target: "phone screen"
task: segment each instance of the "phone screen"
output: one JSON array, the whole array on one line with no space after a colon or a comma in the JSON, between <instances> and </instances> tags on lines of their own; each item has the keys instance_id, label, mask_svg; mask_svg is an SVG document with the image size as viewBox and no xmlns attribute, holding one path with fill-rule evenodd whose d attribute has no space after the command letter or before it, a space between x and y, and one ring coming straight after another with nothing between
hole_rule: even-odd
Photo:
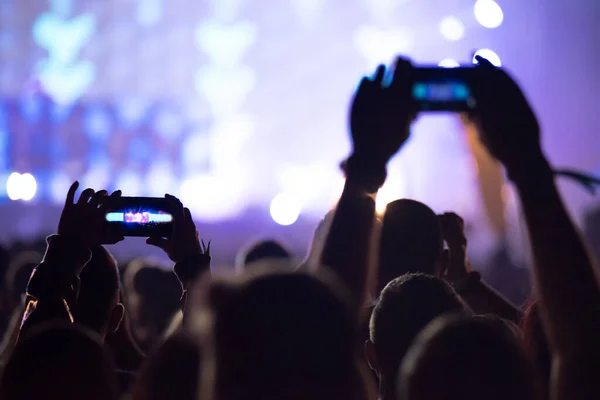
<instances>
[{"instance_id":1,"label":"phone screen","mask_svg":"<svg viewBox=\"0 0 600 400\"><path fill-rule=\"evenodd\" d=\"M475 103L471 90L468 84L473 68L454 68L424 67L416 69L416 78L412 87L412 95L419 107L420 111L466 111L474 107Z\"/></svg>"},{"instance_id":2,"label":"phone screen","mask_svg":"<svg viewBox=\"0 0 600 400\"><path fill-rule=\"evenodd\" d=\"M158 236L165 237L170 235L172 228L173 216L169 210L169 206L165 199L161 198L127 197L116 198L104 218L111 228L116 230L124 236Z\"/></svg>"}]
</instances>

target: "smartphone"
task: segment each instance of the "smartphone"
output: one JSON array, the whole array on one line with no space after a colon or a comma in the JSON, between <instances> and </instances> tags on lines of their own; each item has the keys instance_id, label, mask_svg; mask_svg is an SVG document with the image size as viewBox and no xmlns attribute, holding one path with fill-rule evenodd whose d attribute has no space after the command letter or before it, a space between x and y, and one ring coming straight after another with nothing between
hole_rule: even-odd
<instances>
[{"instance_id":1,"label":"smartphone","mask_svg":"<svg viewBox=\"0 0 600 400\"><path fill-rule=\"evenodd\" d=\"M438 111L461 112L467 111L475 107L475 100L472 95L469 85L470 77L473 72L473 67L467 67L447 68L439 67L417 67L415 70L415 81L412 88L412 94L418 105L419 111Z\"/></svg>"},{"instance_id":2,"label":"smartphone","mask_svg":"<svg viewBox=\"0 0 600 400\"><path fill-rule=\"evenodd\" d=\"M172 231L173 217L169 204L164 198L139 197L118 197L110 201L109 205L109 209L105 216L106 223L113 229L123 236L138 237L148 237L152 236L163 237L169 237Z\"/></svg>"}]
</instances>

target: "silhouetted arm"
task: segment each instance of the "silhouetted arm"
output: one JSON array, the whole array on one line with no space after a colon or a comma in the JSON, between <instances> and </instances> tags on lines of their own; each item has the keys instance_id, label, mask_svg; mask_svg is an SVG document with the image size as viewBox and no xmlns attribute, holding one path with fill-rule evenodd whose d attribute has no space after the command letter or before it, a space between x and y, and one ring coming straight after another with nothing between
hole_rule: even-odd
<instances>
[{"instance_id":1,"label":"silhouetted arm","mask_svg":"<svg viewBox=\"0 0 600 400\"><path fill-rule=\"evenodd\" d=\"M406 60L399 58L396 63L390 86L383 85L385 66L379 66L373 79L363 78L353 100L350 112L350 126L353 148L353 152L345 164L346 182L342 196L337 206L321 257L321 263L334 271L351 292L356 313L359 316L368 295L375 283L376 266L370 260L373 237L372 233L375 220L375 199L368 194L375 194L385 181L387 164L391 157L396 154L409 137L410 125L414 116L414 106L411 93L413 66Z\"/></svg>"},{"instance_id":2,"label":"silhouetted arm","mask_svg":"<svg viewBox=\"0 0 600 400\"><path fill-rule=\"evenodd\" d=\"M199 239L199 235L189 209L184 207L180 200L172 195L166 194L165 198L172 208L173 216L173 230L170 238L154 237L149 237L145 243L158 247L163 250L175 264L174 271L182 286L182 295L180 299L181 308L185 318L186 314L187 296L188 290L194 281L202 275L206 273L210 273L210 241L206 247Z\"/></svg>"},{"instance_id":3,"label":"silhouetted arm","mask_svg":"<svg viewBox=\"0 0 600 400\"><path fill-rule=\"evenodd\" d=\"M595 399L600 396L600 311L600 289L591 259L563 204L554 181L554 175L541 149L539 123L519 87L505 71L497 69L484 59L478 58L481 68L476 68L472 86L478 108L474 119L479 127L483 142L492 155L504 165L511 181L515 184L527 225L533 254L535 283L539 295L540 313L546 334L551 345L553 357L553 369L550 394L552 398L560 400Z\"/></svg>"},{"instance_id":4,"label":"silhouetted arm","mask_svg":"<svg viewBox=\"0 0 600 400\"><path fill-rule=\"evenodd\" d=\"M591 399L600 396L600 348L600 291L592 260L587 251L580 235L574 226L564 207L548 164L541 154L534 154L528 162L529 168L513 172L513 178L520 198L528 229L534 258L534 267L535 279L540 301L540 309L545 329L553 350L554 360L553 382L551 390L555 399Z\"/></svg>"},{"instance_id":5,"label":"silhouetted arm","mask_svg":"<svg viewBox=\"0 0 600 400\"><path fill-rule=\"evenodd\" d=\"M79 273L92 256L90 250L79 242L58 235L54 235L47 238L48 247L44 259L34 270L30 278L27 288L27 296L25 313L23 317L20 337L25 332L38 325L55 320L63 320L69 322L74 322L72 312L76 306L79 287Z\"/></svg>"},{"instance_id":6,"label":"silhouetted arm","mask_svg":"<svg viewBox=\"0 0 600 400\"><path fill-rule=\"evenodd\" d=\"M375 201L359 183L350 175L347 179L341 198L337 206L321 258L321 263L334 271L351 292L354 301L356 301L355 307L359 308L364 304L369 288L374 282L375 271L371 262L370 246L375 217Z\"/></svg>"},{"instance_id":7,"label":"silhouetted arm","mask_svg":"<svg viewBox=\"0 0 600 400\"><path fill-rule=\"evenodd\" d=\"M439 216L444 238L448 246L449 256L448 263L442 277L451 283L473 311L478 314L493 314L518 324L522 321L522 312L514 305L481 279L481 274L472 271L466 255L467 241L464 229L464 220L457 214L450 211Z\"/></svg>"},{"instance_id":8,"label":"silhouetted arm","mask_svg":"<svg viewBox=\"0 0 600 400\"><path fill-rule=\"evenodd\" d=\"M478 273L474 272L465 279L464 283L460 282L453 285L459 294L476 314L493 314L517 324L521 322L523 316L521 310L483 280L481 278Z\"/></svg>"}]
</instances>

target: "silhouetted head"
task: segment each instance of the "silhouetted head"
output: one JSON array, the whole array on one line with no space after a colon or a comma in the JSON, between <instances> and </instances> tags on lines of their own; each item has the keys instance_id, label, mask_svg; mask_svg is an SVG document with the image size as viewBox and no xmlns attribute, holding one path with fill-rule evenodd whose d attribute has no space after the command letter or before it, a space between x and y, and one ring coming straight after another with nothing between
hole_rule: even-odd
<instances>
[{"instance_id":1,"label":"silhouetted head","mask_svg":"<svg viewBox=\"0 0 600 400\"><path fill-rule=\"evenodd\" d=\"M33 251L25 251L18 254L9 264L6 276L5 282L8 306L12 309L22 303L23 295L25 294L29 279L34 269L41 261L43 257L40 253Z\"/></svg>"},{"instance_id":2,"label":"silhouetted head","mask_svg":"<svg viewBox=\"0 0 600 400\"><path fill-rule=\"evenodd\" d=\"M399 398L406 400L448 400L452 399L471 400L487 399L492 400L529 400L537 398L537 385L531 364L520 342L509 325L483 317L453 317L441 317L433 322L420 334L403 361L398 388Z\"/></svg>"},{"instance_id":3,"label":"silhouetted head","mask_svg":"<svg viewBox=\"0 0 600 400\"><path fill-rule=\"evenodd\" d=\"M266 272L257 268L236 278L213 281L201 297L202 306L189 326L200 331L204 341L203 354L215 354L202 366L203 374L209 374L212 369L215 375L214 398L219 400L258 399L364 399L366 386L358 364L355 342L356 323L348 304L345 292L328 276L275 270L271 268Z\"/></svg>"},{"instance_id":4,"label":"silhouetted head","mask_svg":"<svg viewBox=\"0 0 600 400\"><path fill-rule=\"evenodd\" d=\"M86 399L93 400L118 400L118 388L113 365L99 340L92 332L72 324L53 324L33 331L17 346L5 368L0 387L0 397L4 400L26 400L49 399L74 400Z\"/></svg>"},{"instance_id":5,"label":"silhouetted head","mask_svg":"<svg viewBox=\"0 0 600 400\"><path fill-rule=\"evenodd\" d=\"M272 240L262 240L252 244L241 251L237 258L236 264L236 268L239 272L254 264L260 263L262 261L268 261L272 260L279 261L289 261L292 257L291 253L281 244L279 242Z\"/></svg>"},{"instance_id":6,"label":"silhouetted head","mask_svg":"<svg viewBox=\"0 0 600 400\"><path fill-rule=\"evenodd\" d=\"M536 368L541 381L542 390L547 390L550 383L552 360L552 356L547 338L543 328L541 318L539 314L539 307L537 301L529 305L525 312L522 325L525 347L530 357L534 362Z\"/></svg>"},{"instance_id":7,"label":"silhouetted head","mask_svg":"<svg viewBox=\"0 0 600 400\"><path fill-rule=\"evenodd\" d=\"M378 291L382 290L389 281L403 274L419 272L431 275L435 275L440 263L443 249L443 236L437 215L426 205L417 201L408 199L399 199L388 204L383 218L381 232L379 251L379 278Z\"/></svg>"},{"instance_id":8,"label":"silhouetted head","mask_svg":"<svg viewBox=\"0 0 600 400\"><path fill-rule=\"evenodd\" d=\"M371 316L370 325L370 339L365 346L366 355L370 365L376 372L380 381L380 396L390 398L395 388L395 382L399 367L403 358L414 339L425 326L437 317L449 313L460 313L465 312L465 307L463 302L448 283L435 277L423 274L406 274L391 281L382 291Z\"/></svg>"},{"instance_id":9,"label":"silhouetted head","mask_svg":"<svg viewBox=\"0 0 600 400\"><path fill-rule=\"evenodd\" d=\"M149 263L143 260L135 260L128 267L125 274L125 283L128 309L130 313L135 337L143 350L147 351L162 338L163 333L169 325L175 313L180 311L181 285L175 274L170 270L162 268L157 264Z\"/></svg>"},{"instance_id":10,"label":"silhouetted head","mask_svg":"<svg viewBox=\"0 0 600 400\"><path fill-rule=\"evenodd\" d=\"M75 320L79 323L98 333L103 341L107 333L115 331L118 327L123 317L124 311L123 305L119 303L120 281L117 263L111 254L102 246L91 248L92 256L80 274L80 290L76 309L74 311Z\"/></svg>"},{"instance_id":11,"label":"silhouetted head","mask_svg":"<svg viewBox=\"0 0 600 400\"><path fill-rule=\"evenodd\" d=\"M198 346L183 333L178 333L168 338L147 360L138 375L132 391L132 400L169 400L173 399L188 400L194 400L198 398L198 383L200 375L200 354Z\"/></svg>"}]
</instances>

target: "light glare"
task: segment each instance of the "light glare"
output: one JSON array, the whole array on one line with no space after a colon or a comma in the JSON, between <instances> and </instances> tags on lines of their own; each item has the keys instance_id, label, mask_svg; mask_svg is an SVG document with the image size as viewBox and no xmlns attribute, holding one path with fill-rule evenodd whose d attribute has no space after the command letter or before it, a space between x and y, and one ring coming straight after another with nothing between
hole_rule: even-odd
<instances>
[{"instance_id":1,"label":"light glare","mask_svg":"<svg viewBox=\"0 0 600 400\"><path fill-rule=\"evenodd\" d=\"M6 190L8 197L12 200L21 200L28 201L34 198L37 188L37 184L35 178L30 173L22 174L14 172L15 173L11 173L7 180L6 186Z\"/></svg>"},{"instance_id":2,"label":"light glare","mask_svg":"<svg viewBox=\"0 0 600 400\"><path fill-rule=\"evenodd\" d=\"M464 31L465 29L463 24L457 17L449 16L442 19L439 26L440 33L444 36L444 38L450 41L456 41L461 39L464 35Z\"/></svg>"},{"instance_id":3,"label":"light glare","mask_svg":"<svg viewBox=\"0 0 600 400\"><path fill-rule=\"evenodd\" d=\"M438 66L440 67L447 68L455 68L460 66L460 64L455 60L450 58L446 58L439 62Z\"/></svg>"},{"instance_id":4,"label":"light glare","mask_svg":"<svg viewBox=\"0 0 600 400\"><path fill-rule=\"evenodd\" d=\"M477 20L483 27L488 28L497 28L502 24L504 16L501 7L493 0L478 0L474 6L474 13Z\"/></svg>"},{"instance_id":5,"label":"light glare","mask_svg":"<svg viewBox=\"0 0 600 400\"><path fill-rule=\"evenodd\" d=\"M301 210L301 206L294 196L286 193L281 193L273 199L270 205L270 213L274 221L279 224L285 226L293 224L299 217Z\"/></svg>"}]
</instances>

